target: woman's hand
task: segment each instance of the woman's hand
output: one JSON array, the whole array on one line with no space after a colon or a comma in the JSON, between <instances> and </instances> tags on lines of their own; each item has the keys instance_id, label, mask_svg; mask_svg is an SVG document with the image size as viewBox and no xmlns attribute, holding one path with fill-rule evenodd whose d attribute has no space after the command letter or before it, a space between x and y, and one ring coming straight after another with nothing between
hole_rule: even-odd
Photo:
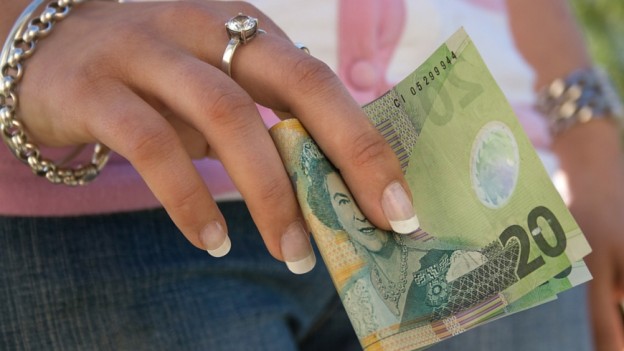
<instances>
[{"instance_id":1,"label":"woman's hand","mask_svg":"<svg viewBox=\"0 0 624 351\"><path fill-rule=\"evenodd\" d=\"M20 116L34 141L43 145L62 146L101 142L130 161L143 178L185 236L197 247L215 250L226 241L225 222L207 188L190 160L210 155L221 161L243 196L271 254L278 259L291 263L313 258L308 238L291 184L256 107L256 103L297 116L342 174L368 218L383 229L390 229L389 220L409 220L413 215L409 197L392 183L407 189L396 157L331 70L326 65L298 49L272 21L251 5L239 2L201 1L118 3L95 1L78 5L69 17L56 26L50 36L40 42L34 55L28 60L23 81L20 86ZM228 39L223 23L239 13L259 18L259 28L267 31L238 48L233 58L231 78L219 69Z\"/></svg>"},{"instance_id":2,"label":"woman's hand","mask_svg":"<svg viewBox=\"0 0 624 351\"><path fill-rule=\"evenodd\" d=\"M624 350L624 327L620 303L624 297L624 158L621 149L620 134L611 121L597 120L585 125L573 127L557 138L554 148L560 157L562 167L568 179L570 195L570 208L594 251L585 259L594 279L589 284L589 300L596 350Z\"/></svg>"}]
</instances>

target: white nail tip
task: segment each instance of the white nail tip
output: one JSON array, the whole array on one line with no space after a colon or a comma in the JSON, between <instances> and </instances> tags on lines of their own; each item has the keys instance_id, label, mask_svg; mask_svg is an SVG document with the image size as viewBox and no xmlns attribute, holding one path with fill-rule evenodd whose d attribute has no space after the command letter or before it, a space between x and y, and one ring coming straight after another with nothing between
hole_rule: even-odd
<instances>
[{"instance_id":1,"label":"white nail tip","mask_svg":"<svg viewBox=\"0 0 624 351\"><path fill-rule=\"evenodd\" d=\"M396 221L389 221L392 228L394 232L401 234L409 234L416 231L420 226L419 220L416 215L406 220Z\"/></svg>"},{"instance_id":2,"label":"white nail tip","mask_svg":"<svg viewBox=\"0 0 624 351\"><path fill-rule=\"evenodd\" d=\"M221 246L213 250L207 250L207 251L211 256L219 258L224 256L228 254L231 248L231 241L229 237L230 236L226 236L224 241L221 245Z\"/></svg>"},{"instance_id":3,"label":"white nail tip","mask_svg":"<svg viewBox=\"0 0 624 351\"><path fill-rule=\"evenodd\" d=\"M313 252L308 256L301 260L292 262L286 261L286 265L291 272L297 274L304 274L312 270L316 263L316 257Z\"/></svg>"}]
</instances>

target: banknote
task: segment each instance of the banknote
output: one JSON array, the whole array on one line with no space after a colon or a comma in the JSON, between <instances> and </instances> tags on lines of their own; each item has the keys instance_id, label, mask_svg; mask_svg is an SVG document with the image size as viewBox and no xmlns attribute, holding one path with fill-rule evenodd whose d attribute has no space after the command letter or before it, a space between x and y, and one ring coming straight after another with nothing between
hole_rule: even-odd
<instances>
[{"instance_id":1,"label":"banknote","mask_svg":"<svg viewBox=\"0 0 624 351\"><path fill-rule=\"evenodd\" d=\"M295 188L302 211L364 350L418 350L492 320L556 298L556 294L590 278L582 259L591 251L581 231L553 186L538 157L501 92L465 31L459 30L410 75L381 97L362 108L395 151L410 186L421 228L407 236L377 229L363 216L339 173L295 118L277 124L270 131Z\"/></svg>"}]
</instances>

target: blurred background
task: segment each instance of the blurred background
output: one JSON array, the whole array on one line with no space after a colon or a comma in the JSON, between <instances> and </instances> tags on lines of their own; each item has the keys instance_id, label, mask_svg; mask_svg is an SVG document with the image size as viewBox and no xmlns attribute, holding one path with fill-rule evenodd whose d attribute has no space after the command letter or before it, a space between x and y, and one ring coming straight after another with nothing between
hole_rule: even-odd
<instances>
[{"instance_id":1,"label":"blurred background","mask_svg":"<svg viewBox=\"0 0 624 351\"><path fill-rule=\"evenodd\" d=\"M624 99L624 0L572 0L571 2L580 22L583 26L588 45L596 62L608 71L620 94Z\"/></svg>"}]
</instances>

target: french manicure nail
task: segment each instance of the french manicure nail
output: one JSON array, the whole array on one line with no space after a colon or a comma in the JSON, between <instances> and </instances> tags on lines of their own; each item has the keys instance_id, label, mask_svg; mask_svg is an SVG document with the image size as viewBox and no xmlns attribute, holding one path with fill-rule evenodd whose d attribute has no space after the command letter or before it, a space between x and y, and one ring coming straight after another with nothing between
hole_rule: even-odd
<instances>
[{"instance_id":1,"label":"french manicure nail","mask_svg":"<svg viewBox=\"0 0 624 351\"><path fill-rule=\"evenodd\" d=\"M216 257L222 257L226 255L230 251L231 247L231 242L229 237L223 227L219 222L215 221L205 226L200 233L199 238L204 247L211 256Z\"/></svg>"},{"instance_id":2,"label":"french manicure nail","mask_svg":"<svg viewBox=\"0 0 624 351\"><path fill-rule=\"evenodd\" d=\"M290 271L296 274L303 274L308 272L314 268L316 261L316 257L311 245L309 235L304 229L303 224L296 222L291 224L281 238L281 249L283 257L287 266Z\"/></svg>"},{"instance_id":3,"label":"french manicure nail","mask_svg":"<svg viewBox=\"0 0 624 351\"><path fill-rule=\"evenodd\" d=\"M412 204L403 186L398 182L394 182L387 186L382 195L382 208L394 232L402 234L408 234L417 230L420 226L419 220L415 212Z\"/></svg>"}]
</instances>

